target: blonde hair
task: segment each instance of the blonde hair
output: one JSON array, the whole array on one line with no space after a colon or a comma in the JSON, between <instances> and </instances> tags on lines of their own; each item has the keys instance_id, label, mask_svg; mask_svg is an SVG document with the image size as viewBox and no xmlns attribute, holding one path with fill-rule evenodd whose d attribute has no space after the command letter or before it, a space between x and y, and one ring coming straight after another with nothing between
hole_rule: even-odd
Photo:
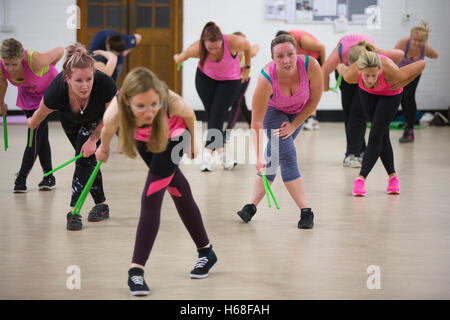
<instances>
[{"instance_id":1,"label":"blonde hair","mask_svg":"<svg viewBox=\"0 0 450 320\"><path fill-rule=\"evenodd\" d=\"M167 147L169 130L166 118L169 90L166 84L162 81L151 71L144 67L137 67L128 73L124 80L118 97L119 117L119 150L129 157L136 158L136 145L134 137L134 132L136 128L136 120L129 105L129 100L134 96L152 89L159 95L162 108L160 108L152 122L152 129L151 134L147 143L147 150L154 153L159 153L164 151Z\"/></svg>"},{"instance_id":2,"label":"blonde hair","mask_svg":"<svg viewBox=\"0 0 450 320\"><path fill-rule=\"evenodd\" d=\"M82 69L87 68L91 68L94 70L95 61L88 53L84 45L77 43L72 44L66 47L66 56L62 67L64 75L69 78L71 77L73 68L77 68Z\"/></svg>"},{"instance_id":3,"label":"blonde hair","mask_svg":"<svg viewBox=\"0 0 450 320\"><path fill-rule=\"evenodd\" d=\"M361 54L361 55L357 61L358 68L361 70L368 68L371 68L376 67L381 68L381 60L378 55L374 52L366 51Z\"/></svg>"},{"instance_id":4,"label":"blonde hair","mask_svg":"<svg viewBox=\"0 0 450 320\"><path fill-rule=\"evenodd\" d=\"M416 31L424 42L428 41L428 37L430 30L429 26L428 28L428 23L426 22L422 19L421 23L417 26L413 27L411 30L411 38Z\"/></svg>"},{"instance_id":5,"label":"blonde hair","mask_svg":"<svg viewBox=\"0 0 450 320\"><path fill-rule=\"evenodd\" d=\"M360 41L359 41L357 45L353 46L349 51L347 55L347 59L350 65L354 63L358 60L362 53L367 52L375 52L376 49L374 45L364 40Z\"/></svg>"},{"instance_id":6,"label":"blonde hair","mask_svg":"<svg viewBox=\"0 0 450 320\"><path fill-rule=\"evenodd\" d=\"M15 39L14 38L10 38L2 41L0 52L0 58L4 60L8 60L13 58L17 58L22 59L23 57L24 49L21 43Z\"/></svg>"}]
</instances>

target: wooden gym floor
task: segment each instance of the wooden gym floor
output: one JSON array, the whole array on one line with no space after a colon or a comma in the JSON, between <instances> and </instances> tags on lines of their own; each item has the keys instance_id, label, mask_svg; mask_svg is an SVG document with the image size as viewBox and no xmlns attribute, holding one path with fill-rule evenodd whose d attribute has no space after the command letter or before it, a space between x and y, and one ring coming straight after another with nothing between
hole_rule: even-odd
<instances>
[{"instance_id":1,"label":"wooden gym floor","mask_svg":"<svg viewBox=\"0 0 450 320\"><path fill-rule=\"evenodd\" d=\"M386 195L387 176L379 160L367 180L367 198L351 197L352 182L360 170L342 167L345 143L343 123L322 123L319 131L302 131L296 141L301 173L304 179L308 200L315 214L315 227L311 230L298 230L299 212L278 176L272 188L282 209L268 208L266 199L262 200L252 221L245 225L235 213L249 200L255 172L254 164L241 164L232 171L225 171L217 164L212 173L201 173L199 164L184 163L181 167L189 181L219 261L207 279L193 280L188 277L197 257L195 246L180 220L169 196L165 196L159 233L144 273L152 294L142 299L287 299L450 299L450 143L450 127L440 128L432 127L416 130L416 142L402 146L398 142L402 130L391 131L396 167L400 179L401 195ZM9 149L5 152L1 141L0 160L0 299L137 299L128 294L127 273L132 255L140 207L140 195L148 172L141 158L130 160L114 151L108 163L102 165L105 192L110 209L110 219L99 223L87 223L87 213L94 204L89 196L82 210L83 230L74 233L66 230L66 217L70 195L73 164L55 173L57 188L50 192L39 191L37 185L42 178L42 170L38 160L27 180L28 194L13 194L14 175L19 168L27 137L25 125L9 125ZM72 158L74 152L58 122L50 122L50 140L54 167ZM78 266L80 270L80 289L69 290L67 283L71 278L69 266ZM246 145L235 143L236 149L242 155ZM370 285L379 284L379 289L369 289Z\"/></svg>"}]
</instances>

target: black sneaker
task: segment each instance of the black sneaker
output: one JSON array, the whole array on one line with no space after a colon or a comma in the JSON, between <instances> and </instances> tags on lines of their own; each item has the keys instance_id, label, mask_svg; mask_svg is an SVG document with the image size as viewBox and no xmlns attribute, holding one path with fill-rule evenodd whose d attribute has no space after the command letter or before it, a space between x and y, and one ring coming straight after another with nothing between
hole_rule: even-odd
<instances>
[{"instance_id":1,"label":"black sneaker","mask_svg":"<svg viewBox=\"0 0 450 320\"><path fill-rule=\"evenodd\" d=\"M148 287L143 276L144 274L144 270L140 268L130 268L128 272L128 285L131 295L136 296L142 296L149 295L150 292Z\"/></svg>"},{"instance_id":2,"label":"black sneaker","mask_svg":"<svg viewBox=\"0 0 450 320\"><path fill-rule=\"evenodd\" d=\"M400 143L407 143L414 142L414 133L413 129L407 128L406 128L402 136L399 140Z\"/></svg>"},{"instance_id":3,"label":"black sneaker","mask_svg":"<svg viewBox=\"0 0 450 320\"><path fill-rule=\"evenodd\" d=\"M310 208L305 208L301 209L301 217L298 223L298 228L303 229L312 229L314 224L313 219L314 219L314 215Z\"/></svg>"},{"instance_id":4,"label":"black sneaker","mask_svg":"<svg viewBox=\"0 0 450 320\"><path fill-rule=\"evenodd\" d=\"M109 218L109 209L108 205L104 204L98 204L94 206L89 213L88 217L88 221L91 222L99 222L105 219Z\"/></svg>"},{"instance_id":5,"label":"black sneaker","mask_svg":"<svg viewBox=\"0 0 450 320\"><path fill-rule=\"evenodd\" d=\"M248 223L252 218L256 212L257 209L255 205L253 204L246 204L241 211L238 211L237 213L245 223Z\"/></svg>"},{"instance_id":6,"label":"black sneaker","mask_svg":"<svg viewBox=\"0 0 450 320\"><path fill-rule=\"evenodd\" d=\"M18 174L16 174L16 178L13 192L16 193L25 193L27 192L26 181L26 177L21 176Z\"/></svg>"},{"instance_id":7,"label":"black sneaker","mask_svg":"<svg viewBox=\"0 0 450 320\"><path fill-rule=\"evenodd\" d=\"M213 250L212 249L212 245L208 248L198 249L199 254L198 259L194 268L190 273L190 277L192 278L199 279L208 277L209 272L214 266L217 262L217 258Z\"/></svg>"},{"instance_id":8,"label":"black sneaker","mask_svg":"<svg viewBox=\"0 0 450 320\"><path fill-rule=\"evenodd\" d=\"M82 228L82 219L81 221L82 216L78 214L72 214L72 212L69 212L67 215L67 230L76 231L81 230Z\"/></svg>"},{"instance_id":9,"label":"black sneaker","mask_svg":"<svg viewBox=\"0 0 450 320\"><path fill-rule=\"evenodd\" d=\"M54 176L53 175L49 175L49 176L43 178L43 180L38 184L39 190L51 190L55 188L55 185L56 181Z\"/></svg>"}]
</instances>

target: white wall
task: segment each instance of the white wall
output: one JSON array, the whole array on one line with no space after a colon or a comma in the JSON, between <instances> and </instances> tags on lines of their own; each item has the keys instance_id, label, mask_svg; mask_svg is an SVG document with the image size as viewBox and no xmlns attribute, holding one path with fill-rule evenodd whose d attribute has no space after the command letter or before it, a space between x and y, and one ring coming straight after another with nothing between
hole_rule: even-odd
<instances>
[{"instance_id":1,"label":"white wall","mask_svg":"<svg viewBox=\"0 0 450 320\"><path fill-rule=\"evenodd\" d=\"M327 56L336 45L338 40L345 34L358 33L368 34L373 38L378 46L385 48L393 48L398 40L403 37L409 36L411 28L419 23L422 16L429 23L431 30L429 41L431 45L441 56L436 60L427 59L427 66L421 78L416 95L419 109L446 109L450 104L450 94L449 85L450 81L449 32L450 23L447 15L450 10L450 0L378 0L381 11L381 30L370 30L364 25L349 25L349 29L344 33L335 33L333 24L288 24L282 21L271 21L265 19L265 0L184 0L183 49L199 38L203 26L210 20L219 25L223 33L229 34L239 30L245 34L251 43L258 43L262 46L259 53L252 61L252 78L246 96L249 107L260 68L270 61L270 43L278 30L295 29L304 29L316 36L326 46ZM183 95L195 110L204 110L195 88L195 75L198 59L191 59L183 63ZM324 110L340 109L340 95L330 92L325 92L317 109ZM408 23L402 19L405 8L413 15Z\"/></svg>"},{"instance_id":2,"label":"white wall","mask_svg":"<svg viewBox=\"0 0 450 320\"><path fill-rule=\"evenodd\" d=\"M249 106L260 68L270 61L270 41L279 29L304 29L312 33L327 46L327 54L329 54L341 36L352 33L364 33L372 36L380 47L392 48L400 37L408 36L411 28L419 23L422 16L428 21L432 30L429 42L441 56L436 60L427 59L427 66L421 78L417 93L418 108L423 109L446 109L450 104L450 91L448 87L450 82L449 31L450 24L447 15L450 10L450 0L378 0L381 11L381 30L372 30L360 25L350 25L347 32L336 34L331 24L290 24L280 21L269 21L265 19L265 0L184 0L183 37L183 49L198 39L205 23L212 20L218 24L224 33L230 33L239 30L245 33L250 41L261 45L260 53L253 59L252 79L246 95ZM75 4L76 0L0 0L9 2L9 21L14 27L14 33L0 33L0 40L13 37L21 41L26 49L44 51L57 46L65 46L76 40L76 30L69 29L66 24L69 14L65 13L69 6ZM196 91L194 80L198 59L192 59L185 62L182 69L183 77L183 95L195 110L204 110ZM340 109L340 99L338 94L327 92L323 96L318 109L325 110ZM9 84L5 102L14 110L17 89ZM406 23L402 18L405 8L412 13L412 20ZM1 23L3 23L3 7L1 7L0 16ZM61 70L61 62L56 67Z\"/></svg>"},{"instance_id":3,"label":"white wall","mask_svg":"<svg viewBox=\"0 0 450 320\"><path fill-rule=\"evenodd\" d=\"M3 2L9 2L9 10L6 12L9 23L14 28L12 33L0 33L0 42L8 38L14 38L20 41L23 45L25 49L31 49L43 52L55 47L61 46L65 47L71 43L76 41L76 29L69 29L67 26L67 20L70 15L65 12L70 5L75 5L77 0L0 0L0 23L4 24L4 11ZM15 106L17 95L17 88L9 83L6 95L5 100L10 110L21 110ZM61 70L62 62L60 61L56 66L59 71Z\"/></svg>"}]
</instances>

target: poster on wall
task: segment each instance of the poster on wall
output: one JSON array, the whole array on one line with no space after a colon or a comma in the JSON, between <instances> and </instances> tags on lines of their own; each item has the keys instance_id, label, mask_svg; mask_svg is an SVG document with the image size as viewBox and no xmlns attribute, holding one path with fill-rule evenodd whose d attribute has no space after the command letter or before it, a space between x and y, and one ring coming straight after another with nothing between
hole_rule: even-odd
<instances>
[{"instance_id":1,"label":"poster on wall","mask_svg":"<svg viewBox=\"0 0 450 320\"><path fill-rule=\"evenodd\" d=\"M312 0L296 0L295 8L296 14L296 22L312 22L314 17L313 15Z\"/></svg>"},{"instance_id":2,"label":"poster on wall","mask_svg":"<svg viewBox=\"0 0 450 320\"><path fill-rule=\"evenodd\" d=\"M379 13L378 0L266 0L266 19L273 20L283 20L289 23L304 23L325 22L332 23L336 20L352 22L354 24L369 24L369 19L371 25L379 26Z\"/></svg>"},{"instance_id":3,"label":"poster on wall","mask_svg":"<svg viewBox=\"0 0 450 320\"><path fill-rule=\"evenodd\" d=\"M285 0L266 0L266 19L271 20L285 20L286 18L286 4Z\"/></svg>"}]
</instances>

